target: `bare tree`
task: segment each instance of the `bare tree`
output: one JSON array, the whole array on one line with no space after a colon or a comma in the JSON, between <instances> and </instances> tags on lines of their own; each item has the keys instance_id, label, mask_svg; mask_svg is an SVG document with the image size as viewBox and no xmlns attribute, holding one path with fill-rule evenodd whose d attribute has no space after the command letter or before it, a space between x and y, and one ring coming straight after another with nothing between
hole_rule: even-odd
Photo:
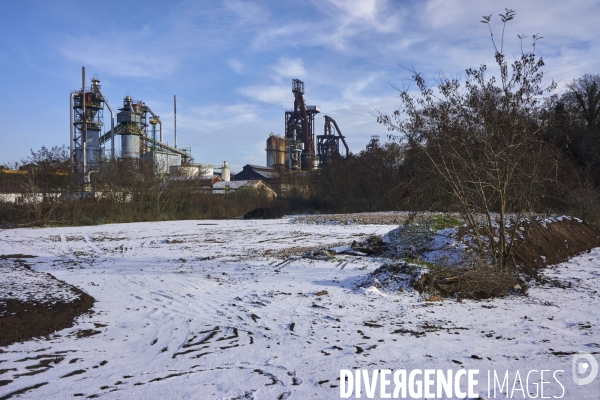
<instances>
[{"instance_id":1,"label":"bare tree","mask_svg":"<svg viewBox=\"0 0 600 400\"><path fill-rule=\"evenodd\" d=\"M542 133L551 121L544 112L555 97L547 95L557 86L552 81L547 87L542 84L544 61L535 54L536 44L541 37L534 35L531 51L523 50L524 36L519 36L521 43L521 55L509 63L504 50L504 30L508 21L514 19L515 11L506 9L505 13L500 15L502 22L502 34L500 43L496 42L490 27L496 65L499 69L499 77L488 78L486 65L467 69L465 82L442 75L431 88L424 77L413 68L409 69L420 93L419 97L411 95L407 88L399 89L401 105L392 115L379 114L378 121L392 130L401 132L429 159L432 171L444 181L472 232L481 256L490 257L493 264L505 267L513 263L513 245L518 231L517 222L525 212L534 210L537 203L539 190L550 179L553 166L551 149L542 138ZM484 16L482 22L490 26L491 15Z\"/></svg>"},{"instance_id":2,"label":"bare tree","mask_svg":"<svg viewBox=\"0 0 600 400\"><path fill-rule=\"evenodd\" d=\"M59 211L60 205L60 197L71 181L69 152L65 146L56 146L49 148L42 146L38 151L31 150L31 155L21 161L14 166L22 171L24 175L19 175L21 191L21 206L25 213L23 220L33 224L41 225L58 223L62 221Z\"/></svg>"},{"instance_id":3,"label":"bare tree","mask_svg":"<svg viewBox=\"0 0 600 400\"><path fill-rule=\"evenodd\" d=\"M571 82L567 86L568 91L564 95L562 100L577 109L579 115L584 122L588 130L594 130L600 127L600 75L596 74L585 74L584 76Z\"/></svg>"}]
</instances>

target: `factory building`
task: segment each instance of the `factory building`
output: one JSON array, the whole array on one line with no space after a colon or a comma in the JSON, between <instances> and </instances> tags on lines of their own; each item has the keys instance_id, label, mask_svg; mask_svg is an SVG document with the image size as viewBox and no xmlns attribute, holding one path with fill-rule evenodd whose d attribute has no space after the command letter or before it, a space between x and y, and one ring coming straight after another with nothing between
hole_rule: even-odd
<instances>
[{"instance_id":1,"label":"factory building","mask_svg":"<svg viewBox=\"0 0 600 400\"><path fill-rule=\"evenodd\" d=\"M219 181L213 184L212 189L213 194L228 194L233 193L237 191L244 190L252 190L262 192L271 200L277 198L277 192L271 188L268 184L261 180L236 180L231 182Z\"/></svg>"},{"instance_id":2,"label":"factory building","mask_svg":"<svg viewBox=\"0 0 600 400\"><path fill-rule=\"evenodd\" d=\"M101 161L102 155L100 144L100 136L103 125L103 114L104 106L107 102L100 89L100 81L93 77L91 87L87 88L83 87L81 91L70 93L70 146L71 156L74 163L76 173L83 176L88 171L97 170ZM85 73L83 73L83 82L85 85Z\"/></svg>"},{"instance_id":3,"label":"factory building","mask_svg":"<svg viewBox=\"0 0 600 400\"><path fill-rule=\"evenodd\" d=\"M314 124L315 117L320 111L319 106L306 106L304 99L304 82L297 79L293 79L292 84L292 92L294 95L294 108L285 111L285 137L288 149L288 169L292 171L301 171L313 170L318 167L318 161L315 155Z\"/></svg>"},{"instance_id":4,"label":"factory building","mask_svg":"<svg viewBox=\"0 0 600 400\"><path fill-rule=\"evenodd\" d=\"M262 180L268 183L273 183L279 175L276 168L248 164L243 167L242 171L234 175L234 181L249 180Z\"/></svg>"},{"instance_id":5,"label":"factory building","mask_svg":"<svg viewBox=\"0 0 600 400\"><path fill-rule=\"evenodd\" d=\"M288 154L287 150L286 141L283 137L271 133L266 143L267 167L280 168L284 168L287 164Z\"/></svg>"}]
</instances>

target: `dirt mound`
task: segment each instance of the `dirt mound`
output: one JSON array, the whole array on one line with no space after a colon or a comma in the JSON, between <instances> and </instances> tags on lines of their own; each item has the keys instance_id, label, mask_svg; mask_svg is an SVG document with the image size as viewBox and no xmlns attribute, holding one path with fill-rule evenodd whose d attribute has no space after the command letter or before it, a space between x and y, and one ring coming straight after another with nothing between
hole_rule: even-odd
<instances>
[{"instance_id":1,"label":"dirt mound","mask_svg":"<svg viewBox=\"0 0 600 400\"><path fill-rule=\"evenodd\" d=\"M0 346L6 346L12 343L28 340L35 337L44 336L72 326L76 317L89 310L93 305L95 300L90 296L79 289L57 279L50 274L34 271L20 258L5 257L0 259L0 272L4 278L0 281Z\"/></svg>"},{"instance_id":2,"label":"dirt mound","mask_svg":"<svg viewBox=\"0 0 600 400\"><path fill-rule=\"evenodd\" d=\"M453 232L453 228L435 233L441 237L440 232L446 232L447 236L455 238L460 246L449 246L453 242L434 240L434 229L428 230L409 229L405 226L388 233L386 242L388 246L387 252L404 258L392 264L385 264L377 270L373 272L365 284L393 291L404 290L409 287L416 290L425 297L437 296L476 299L478 300L505 296L509 294L527 295L527 285L510 265L505 268L493 267L475 257L472 249L469 253L468 228L464 225ZM515 244L514 259L519 271L538 280L538 271L546 266L563 262L578 254L600 246L600 231L593 226L576 218L563 217L537 218L522 219ZM464 258L458 257L458 263L438 263L428 255L431 249L443 254L455 251Z\"/></svg>"},{"instance_id":3,"label":"dirt mound","mask_svg":"<svg viewBox=\"0 0 600 400\"><path fill-rule=\"evenodd\" d=\"M417 280L415 280L412 286L420 293L428 296L457 297L457 299L471 299L480 300L498 297L502 297L510 293L520 294L524 294L522 283L517 277L514 271L490 266L474 263L466 267L449 267L440 269L423 275Z\"/></svg>"},{"instance_id":4,"label":"dirt mound","mask_svg":"<svg viewBox=\"0 0 600 400\"><path fill-rule=\"evenodd\" d=\"M566 217L545 219L530 219L523 224L523 238L520 238L515 251L515 262L521 266L523 272L531 276L537 276L537 271L550 265L566 261L570 257L600 246L600 231L589 224L577 219Z\"/></svg>"},{"instance_id":5,"label":"dirt mound","mask_svg":"<svg viewBox=\"0 0 600 400\"><path fill-rule=\"evenodd\" d=\"M81 297L73 302L67 303L43 304L27 303L16 300L6 300L6 306L0 306L0 310L6 311L11 315L0 316L0 346L5 346L17 342L28 340L35 337L44 336L66 328L72 327L75 318L91 308L94 302L94 298L81 291Z\"/></svg>"}]
</instances>

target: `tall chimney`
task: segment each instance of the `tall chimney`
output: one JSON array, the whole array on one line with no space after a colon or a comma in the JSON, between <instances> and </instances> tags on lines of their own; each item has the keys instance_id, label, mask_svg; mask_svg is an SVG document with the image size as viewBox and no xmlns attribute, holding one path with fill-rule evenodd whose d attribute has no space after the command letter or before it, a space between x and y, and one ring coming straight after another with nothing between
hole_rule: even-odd
<instances>
[{"instance_id":1,"label":"tall chimney","mask_svg":"<svg viewBox=\"0 0 600 400\"><path fill-rule=\"evenodd\" d=\"M87 171L86 159L87 155L87 144L86 146L87 138L87 132L86 109L86 101L85 96L86 98L85 81L85 66L82 66L82 107L83 113L82 122L82 136L83 158L83 169L84 181L85 179L85 175Z\"/></svg>"},{"instance_id":2,"label":"tall chimney","mask_svg":"<svg viewBox=\"0 0 600 400\"><path fill-rule=\"evenodd\" d=\"M176 95L174 95L174 147L177 148L177 138L176 121Z\"/></svg>"}]
</instances>

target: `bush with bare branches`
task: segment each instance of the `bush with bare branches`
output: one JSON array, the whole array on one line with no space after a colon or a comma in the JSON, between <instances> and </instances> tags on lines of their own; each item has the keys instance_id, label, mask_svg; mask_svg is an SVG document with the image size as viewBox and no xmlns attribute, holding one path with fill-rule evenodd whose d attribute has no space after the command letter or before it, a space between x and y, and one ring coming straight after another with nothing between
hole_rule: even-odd
<instances>
[{"instance_id":1,"label":"bush with bare branches","mask_svg":"<svg viewBox=\"0 0 600 400\"><path fill-rule=\"evenodd\" d=\"M517 232L517 224L510 224L510 218L517 220L527 212L534 211L544 189L553 179L558 150L543 139L543 132L552 122L547 111L556 98L550 95L556 85L552 82L546 86L542 83L544 60L536 55L536 44L541 37L534 35L531 50L525 51L522 46L520 55L510 64L503 47L504 29L508 21L514 18L515 12L507 9L505 13L500 15L503 25L502 42L498 45L492 36L495 62L499 70L499 78L487 78L487 65L466 69L466 80L463 84L459 79L442 76L435 87L430 87L423 75L411 68L412 77L419 90L419 96L413 96L407 88L399 89L401 105L392 115L379 114L378 120L390 130L401 132L417 150L423 153L430 162L431 172L443 181L473 233L480 255L503 268L513 264L513 245ZM482 22L490 26L490 16L485 16ZM519 36L522 44L526 37Z\"/></svg>"}]
</instances>

